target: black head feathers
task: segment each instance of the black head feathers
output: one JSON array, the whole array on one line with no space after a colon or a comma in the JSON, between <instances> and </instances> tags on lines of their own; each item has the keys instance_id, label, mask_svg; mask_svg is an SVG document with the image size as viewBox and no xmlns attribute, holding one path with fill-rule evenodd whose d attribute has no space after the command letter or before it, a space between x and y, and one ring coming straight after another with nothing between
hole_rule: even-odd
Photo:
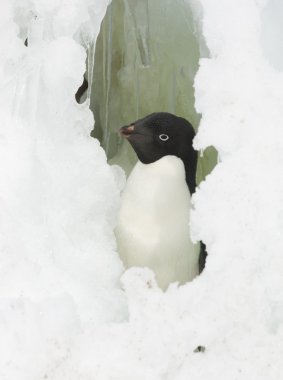
<instances>
[{"instance_id":1,"label":"black head feathers","mask_svg":"<svg viewBox=\"0 0 283 380\"><path fill-rule=\"evenodd\" d=\"M169 113L161 112L151 114L128 125L120 128L120 133L129 141L136 153L140 161L145 164L149 164L154 162L167 155L174 155L182 159L185 167L186 175L186 180L191 194L195 191L196 183L195 179L196 175L197 157L197 153L192 146L195 133L191 124L185 119Z\"/></svg>"}]
</instances>

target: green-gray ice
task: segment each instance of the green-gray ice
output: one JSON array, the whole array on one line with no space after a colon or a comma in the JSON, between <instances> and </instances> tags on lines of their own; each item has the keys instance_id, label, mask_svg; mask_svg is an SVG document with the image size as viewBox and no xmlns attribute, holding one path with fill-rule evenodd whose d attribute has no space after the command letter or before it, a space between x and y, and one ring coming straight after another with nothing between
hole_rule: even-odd
<instances>
[{"instance_id":1,"label":"green-gray ice","mask_svg":"<svg viewBox=\"0 0 283 380\"><path fill-rule=\"evenodd\" d=\"M118 136L117 131L120 127L138 119L152 112L161 111L170 112L186 118L197 128L201 117L196 112L194 106L194 78L198 68L200 56L208 55L207 51L201 47L200 36L188 1L180 0L113 0L107 10L96 45L91 96L91 105L95 118L95 127L93 135L99 139L107 154L110 163L120 164L128 174L136 161L136 156L129 144ZM198 169L198 182L212 169L216 160L215 151L205 152Z\"/></svg>"}]
</instances>

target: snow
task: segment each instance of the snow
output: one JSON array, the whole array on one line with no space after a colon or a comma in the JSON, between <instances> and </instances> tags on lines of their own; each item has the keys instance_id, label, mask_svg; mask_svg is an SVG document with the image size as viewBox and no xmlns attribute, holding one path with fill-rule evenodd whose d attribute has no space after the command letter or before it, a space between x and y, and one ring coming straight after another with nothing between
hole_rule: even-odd
<instances>
[{"instance_id":1,"label":"snow","mask_svg":"<svg viewBox=\"0 0 283 380\"><path fill-rule=\"evenodd\" d=\"M65 9L76 7L89 17L88 6L96 10L96 3L78 1L60 2L56 1L18 2L12 7L8 1L1 3L1 30L5 30L5 38L1 38L1 76L2 82L0 99L1 129L0 135L1 177L0 195L1 209L0 228L1 232L0 299L0 378L4 380L54 378L62 365L68 360L75 340L90 325L123 320L126 314L124 296L119 284L119 279L123 269L115 248L116 244L113 232L121 185L116 180L118 169L107 166L105 153L96 140L90 138L89 133L93 126L93 118L87 104L77 105L74 95L81 82L85 68L86 53L80 42L80 35L92 30L83 25L68 27L68 35L58 33L57 27L53 27L53 14L63 14ZM104 14L107 2L100 10L100 20ZM28 48L23 44L28 34Z\"/></svg>"},{"instance_id":2,"label":"snow","mask_svg":"<svg viewBox=\"0 0 283 380\"><path fill-rule=\"evenodd\" d=\"M273 12L266 11L275 1L237 0L200 0L198 6L203 6L203 33L211 55L211 59L202 59L195 82L197 110L202 113L201 125L195 141L196 148L203 149L213 144L219 152L219 164L201 185L193 199L192 227L195 240L200 238L207 244L209 255L204 273L190 283L180 287L173 283L165 293L157 287L151 270L133 267L122 275L122 289L119 282L123 267L117 254L113 230L124 179L120 170L107 165L105 154L97 141L89 137L93 121L87 102L78 106L74 99L75 91L82 81L86 56L83 48L96 36L108 1L89 0L47 1L39 0L7 1L1 3L0 68L1 85L0 92L0 158L1 166L0 203L1 207L0 230L0 378L4 380L36 380L41 379L64 380L159 380L212 379L275 380L282 378L283 306L282 276L283 181L281 175L283 162L282 129L282 72L277 71L282 56L277 50L275 58L266 47L269 35L264 32L273 22ZM205 347L204 352L195 350L199 346ZM275 43L273 33L271 46L280 46ZM23 44L28 35L29 47Z\"/></svg>"}]
</instances>

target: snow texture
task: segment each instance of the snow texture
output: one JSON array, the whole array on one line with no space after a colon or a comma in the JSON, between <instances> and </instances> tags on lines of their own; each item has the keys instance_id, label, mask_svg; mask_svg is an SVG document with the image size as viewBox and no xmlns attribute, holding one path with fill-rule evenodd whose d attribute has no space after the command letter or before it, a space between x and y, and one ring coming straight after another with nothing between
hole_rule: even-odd
<instances>
[{"instance_id":1,"label":"snow texture","mask_svg":"<svg viewBox=\"0 0 283 380\"><path fill-rule=\"evenodd\" d=\"M273 21L266 9L275 1L243 0L201 0L194 4L203 8L203 33L211 55L211 59L202 59L195 83L198 110L203 115L195 146L200 150L212 145L219 151L219 164L201 185L193 199L192 227L194 238L201 239L207 244L209 255L204 273L184 286L171 285L165 294L157 287L151 270L137 268L126 271L122 278L123 292L120 288L119 278L123 270L117 254L113 232L121 187L121 173L107 165L105 155L98 142L88 137L93 121L87 102L81 105L75 104L74 95L85 69L85 47L97 35L108 1L88 0L23 0L19 1L1 0L0 108L1 126L0 138L1 186L0 250L0 378L4 380L146 380L219 380L279 380L282 376L283 328L283 262L282 258L283 194L282 72L276 70L280 66L279 53L270 55L263 32ZM23 45L27 35L29 46Z\"/></svg>"},{"instance_id":2,"label":"snow texture","mask_svg":"<svg viewBox=\"0 0 283 380\"><path fill-rule=\"evenodd\" d=\"M68 361L75 341L90 325L123 320L125 316L125 303L119 280L123 267L117 254L113 229L121 190L116 182L115 170L107 165L105 154L98 142L89 136L93 123L93 117L87 104L77 105L74 94L84 79L86 52L82 45L88 33L90 41L97 35L100 21L105 13L107 1L19 1L14 3L9 0L1 2L1 43L0 72L1 79L0 100L1 129L0 136L1 183L0 188L1 216L0 221L1 240L0 247L0 378L4 380L28 380L50 378L55 379L62 365ZM61 380L70 378L71 365ZM23 44L28 36L28 48Z\"/></svg>"}]
</instances>

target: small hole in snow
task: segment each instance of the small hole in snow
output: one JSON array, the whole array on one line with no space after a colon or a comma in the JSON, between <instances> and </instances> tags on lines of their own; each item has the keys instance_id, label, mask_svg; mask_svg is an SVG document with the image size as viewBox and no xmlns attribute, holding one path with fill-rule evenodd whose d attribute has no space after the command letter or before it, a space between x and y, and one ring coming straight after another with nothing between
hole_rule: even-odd
<instances>
[{"instance_id":1,"label":"small hole in snow","mask_svg":"<svg viewBox=\"0 0 283 380\"><path fill-rule=\"evenodd\" d=\"M193 351L196 353L200 352L204 353L206 349L204 346L199 346Z\"/></svg>"}]
</instances>

